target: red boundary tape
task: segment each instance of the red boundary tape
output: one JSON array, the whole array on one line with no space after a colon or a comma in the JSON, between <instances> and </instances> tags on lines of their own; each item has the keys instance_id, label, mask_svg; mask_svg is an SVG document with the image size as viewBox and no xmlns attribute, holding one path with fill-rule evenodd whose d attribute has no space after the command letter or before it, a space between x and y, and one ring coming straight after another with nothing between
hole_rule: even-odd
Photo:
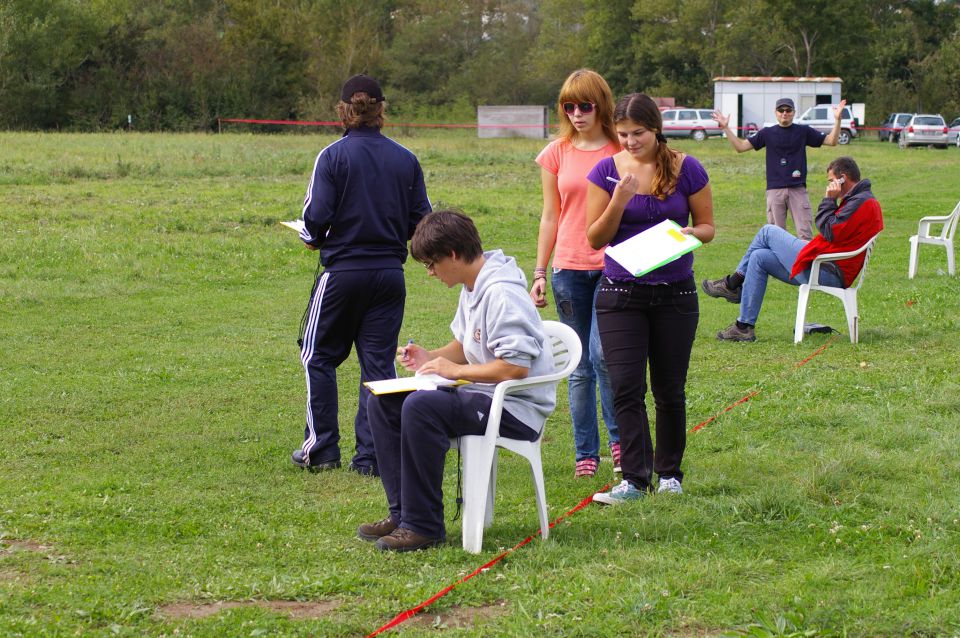
<instances>
[{"instance_id":1,"label":"red boundary tape","mask_svg":"<svg viewBox=\"0 0 960 638\"><path fill-rule=\"evenodd\" d=\"M501 553L494 558L457 581L441 590L425 601L397 615L393 619L366 637L371 638L400 624L415 615L459 585L482 573L498 563L511 553L523 547L532 541L535 535L531 535L513 547ZM549 524L551 530L558 522L584 508L592 502L592 494L580 502L574 507ZM610 487L609 483L600 491L606 491Z\"/></svg>"},{"instance_id":2,"label":"red boundary tape","mask_svg":"<svg viewBox=\"0 0 960 638\"><path fill-rule=\"evenodd\" d=\"M534 539L536 535L530 535L513 547L503 552L457 581L440 590L428 599L396 616L390 621L368 635L367 638L372 638L404 622L444 596L458 586L489 569L501 561L510 554L528 544ZM696 432L735 407L748 401L761 392L757 388L702 422L689 431ZM593 494L582 500L574 507L548 524L551 529L562 520L581 510L591 503ZM828 342L816 350L812 354L796 364L793 368L798 368L804 365L827 349L837 336L833 334ZM603 492L610 488L609 483L599 491Z\"/></svg>"}]
</instances>

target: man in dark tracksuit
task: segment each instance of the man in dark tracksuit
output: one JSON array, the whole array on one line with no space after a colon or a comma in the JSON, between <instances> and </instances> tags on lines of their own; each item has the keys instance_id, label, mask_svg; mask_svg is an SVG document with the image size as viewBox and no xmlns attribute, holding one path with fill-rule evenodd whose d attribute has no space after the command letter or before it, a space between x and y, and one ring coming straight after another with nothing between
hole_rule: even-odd
<instances>
[{"instance_id":1,"label":"man in dark tracksuit","mask_svg":"<svg viewBox=\"0 0 960 638\"><path fill-rule=\"evenodd\" d=\"M403 264L407 256L407 243L421 218L431 210L419 161L410 151L380 133L383 122L383 95L378 82L361 74L346 81L337 109L346 130L343 137L319 152L303 206L304 229L299 236L310 249L320 249L323 272L315 283L304 325L301 358L306 373L307 395L305 438L301 448L293 452L292 463L316 471L340 467L336 369L348 356L352 345L356 346L361 372L359 403L355 419L356 451L349 468L362 474L377 474L376 457L366 413L368 391L361 382L395 378L394 356L403 315L405 295Z\"/></svg>"}]
</instances>

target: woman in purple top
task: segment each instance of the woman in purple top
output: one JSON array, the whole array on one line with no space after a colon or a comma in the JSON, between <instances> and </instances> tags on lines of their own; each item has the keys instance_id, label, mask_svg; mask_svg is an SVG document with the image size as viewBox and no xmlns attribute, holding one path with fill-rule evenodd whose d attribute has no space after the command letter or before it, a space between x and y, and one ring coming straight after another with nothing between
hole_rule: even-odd
<instances>
[{"instance_id":1,"label":"woman in purple top","mask_svg":"<svg viewBox=\"0 0 960 638\"><path fill-rule=\"evenodd\" d=\"M593 500L610 505L640 498L652 490L652 473L659 474L659 492L682 493L680 468L686 440L685 381L699 316L697 293L692 271L693 255L689 253L638 278L605 255L604 275L596 297L596 311L602 346L613 388L617 423L620 429L623 481L607 493L597 493ZM618 101L613 117L623 151L600 161L588 175L587 238L594 249L617 244L669 218L678 223L685 234L692 234L705 244L714 238L712 193L705 170L696 159L669 148L662 133L662 116L652 99L642 94L631 94ZM647 362L655 404L656 450L652 443L645 402Z\"/></svg>"}]
</instances>

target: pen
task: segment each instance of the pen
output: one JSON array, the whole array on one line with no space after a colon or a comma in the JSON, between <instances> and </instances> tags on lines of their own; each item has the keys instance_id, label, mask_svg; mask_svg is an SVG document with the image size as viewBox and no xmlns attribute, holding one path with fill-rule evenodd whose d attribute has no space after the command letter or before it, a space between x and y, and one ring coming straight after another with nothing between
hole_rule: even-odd
<instances>
[{"instance_id":1,"label":"pen","mask_svg":"<svg viewBox=\"0 0 960 638\"><path fill-rule=\"evenodd\" d=\"M606 176L606 178L607 180L617 184L621 183L620 182L620 180L615 178L611 176Z\"/></svg>"},{"instance_id":2,"label":"pen","mask_svg":"<svg viewBox=\"0 0 960 638\"><path fill-rule=\"evenodd\" d=\"M407 360L409 358L407 352L407 347L414 344L414 340L413 339L409 339L407 343L407 345L403 350L403 357L402 355L403 360Z\"/></svg>"}]
</instances>

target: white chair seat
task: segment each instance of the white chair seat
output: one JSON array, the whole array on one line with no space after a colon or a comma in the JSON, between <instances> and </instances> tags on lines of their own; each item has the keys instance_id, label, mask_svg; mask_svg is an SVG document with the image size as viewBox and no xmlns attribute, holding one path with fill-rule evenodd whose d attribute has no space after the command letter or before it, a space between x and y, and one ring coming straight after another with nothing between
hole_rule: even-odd
<instances>
[{"instance_id":1,"label":"white chair seat","mask_svg":"<svg viewBox=\"0 0 960 638\"><path fill-rule=\"evenodd\" d=\"M843 302L846 316L851 343L858 343L858 325L859 319L857 295L864 279L867 267L878 233L869 240L862 246L854 251L822 254L815 258L812 264L808 283L800 285L794 337L794 344L799 343L803 340L806 309L811 291L820 291L838 298ZM827 286L819 284L819 276L822 264L826 262L835 262L853 257L866 251L866 255L855 285L845 288Z\"/></svg>"},{"instance_id":2,"label":"white chair seat","mask_svg":"<svg viewBox=\"0 0 960 638\"><path fill-rule=\"evenodd\" d=\"M500 437L499 430L505 396L527 388L545 385L555 385L570 375L579 363L582 351L579 337L573 329L557 321L543 321L543 327L547 340L546 347L550 348L553 356L555 373L502 382L496 385L485 435L463 436L451 439L451 447L460 449L463 462L463 491L462 542L464 550L470 553L480 553L484 529L492 524L496 481L498 448L506 449L525 458L529 462L532 472L542 537L547 539L549 532L546 497L541 457L542 431L538 440L531 442Z\"/></svg>"},{"instance_id":3,"label":"white chair seat","mask_svg":"<svg viewBox=\"0 0 960 638\"><path fill-rule=\"evenodd\" d=\"M917 272L919 253L919 244L935 245L944 247L946 251L948 272L951 276L956 274L954 246L954 239L960 216L960 202L957 203L951 214L943 216L928 216L920 219L918 233L909 238L910 246L910 254L908 270L908 278L913 279ZM939 235L931 235L931 227L935 224L943 224Z\"/></svg>"}]
</instances>

